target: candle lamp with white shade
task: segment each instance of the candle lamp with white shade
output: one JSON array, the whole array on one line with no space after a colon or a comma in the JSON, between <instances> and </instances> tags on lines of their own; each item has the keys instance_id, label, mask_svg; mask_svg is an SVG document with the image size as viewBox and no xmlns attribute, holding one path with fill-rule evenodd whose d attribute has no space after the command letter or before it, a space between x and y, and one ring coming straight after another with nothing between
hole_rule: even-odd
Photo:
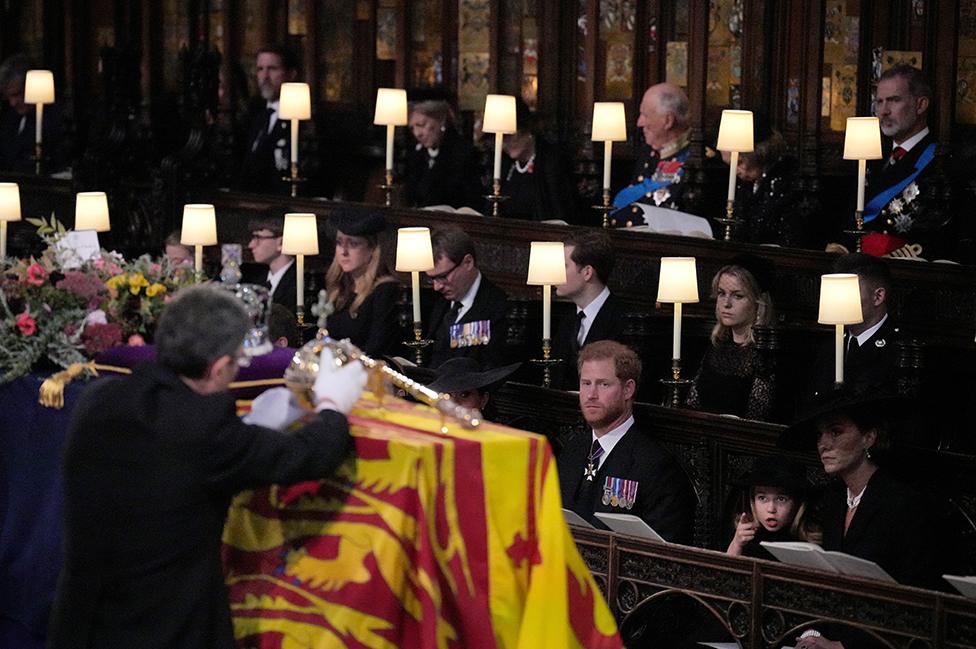
<instances>
[{"instance_id":1,"label":"candle lamp with white shade","mask_svg":"<svg viewBox=\"0 0 976 649\"><path fill-rule=\"evenodd\" d=\"M43 153L42 138L43 108L45 104L53 104L55 100L55 93L53 73L49 70L28 70L25 78L24 97L24 104L34 104L36 108L35 133L35 169L37 174L41 174Z\"/></svg>"},{"instance_id":2,"label":"candle lamp with white shade","mask_svg":"<svg viewBox=\"0 0 976 649\"><path fill-rule=\"evenodd\" d=\"M278 115L280 119L291 121L291 127L290 176L283 179L291 184L291 197L297 197L297 186L303 179L299 177L298 166L299 124L301 120L311 120L311 110L310 89L308 84L299 82L282 83L280 93Z\"/></svg>"},{"instance_id":3,"label":"candle lamp with white shade","mask_svg":"<svg viewBox=\"0 0 976 649\"><path fill-rule=\"evenodd\" d=\"M831 324L835 326L835 387L840 387L844 381L844 326L863 322L860 295L859 280L857 274L822 274L818 318L820 324Z\"/></svg>"},{"instance_id":4,"label":"candle lamp with white shade","mask_svg":"<svg viewBox=\"0 0 976 649\"><path fill-rule=\"evenodd\" d=\"M75 221L74 230L79 231L105 232L110 231L110 219L106 193L97 192L79 192L76 196Z\"/></svg>"},{"instance_id":5,"label":"candle lamp with white shade","mask_svg":"<svg viewBox=\"0 0 976 649\"><path fill-rule=\"evenodd\" d=\"M20 221L22 217L21 212L19 185L17 183L3 182L0 185L0 260L4 259L7 254L7 227L9 222L13 222Z\"/></svg>"},{"instance_id":6,"label":"candle lamp with white shade","mask_svg":"<svg viewBox=\"0 0 976 649\"><path fill-rule=\"evenodd\" d=\"M732 228L739 223L734 217L734 210L737 170L739 154L754 151L754 137L753 112L744 110L723 110L720 125L716 148L721 151L726 151L730 153L730 164L725 218L714 219L725 226L724 240L731 240Z\"/></svg>"},{"instance_id":7,"label":"candle lamp with white shade","mask_svg":"<svg viewBox=\"0 0 976 649\"><path fill-rule=\"evenodd\" d=\"M282 238L282 254L295 256L296 264L296 313L297 323L300 331L305 327L304 316L304 255L319 255L317 223L315 214L309 213L287 213L285 217Z\"/></svg>"},{"instance_id":8,"label":"candle lamp with white shade","mask_svg":"<svg viewBox=\"0 0 976 649\"><path fill-rule=\"evenodd\" d=\"M202 280L203 270L203 246L217 245L217 239L215 209L212 204L186 204L184 207L180 240L181 244L194 247L195 255L194 269L198 280Z\"/></svg>"},{"instance_id":9,"label":"candle lamp with white shade","mask_svg":"<svg viewBox=\"0 0 976 649\"><path fill-rule=\"evenodd\" d=\"M855 229L844 232L856 238L856 251L861 252L862 243L861 239L866 233L864 229L864 200L866 177L866 161L882 158L880 125L878 117L852 117L847 119L846 125L843 158L847 160L857 160L858 164L857 197L857 204L855 212Z\"/></svg>"},{"instance_id":10,"label":"candle lamp with white shade","mask_svg":"<svg viewBox=\"0 0 976 649\"><path fill-rule=\"evenodd\" d=\"M625 108L623 102L595 102L593 112L591 140L604 142L604 155L602 204L593 206L597 211L602 212L602 224L604 228L609 227L609 214L612 209L610 191L610 177L612 154L612 145L614 141L627 141Z\"/></svg>"},{"instance_id":11,"label":"candle lamp with white shade","mask_svg":"<svg viewBox=\"0 0 976 649\"><path fill-rule=\"evenodd\" d=\"M408 125L408 111L406 91L402 89L386 88L378 88L373 124L386 126L385 173L385 184L380 187L385 193L385 203L388 208L392 203L394 157L394 149L395 127Z\"/></svg>"},{"instance_id":12,"label":"candle lamp with white shade","mask_svg":"<svg viewBox=\"0 0 976 649\"><path fill-rule=\"evenodd\" d=\"M532 359L533 364L541 365L544 373L543 387L550 387L551 381L551 368L563 359L551 359L551 286L566 284L566 274L564 248L563 242L531 242L528 274L526 284L542 286L543 296L543 320L542 343L543 359Z\"/></svg>"},{"instance_id":13,"label":"candle lamp with white shade","mask_svg":"<svg viewBox=\"0 0 976 649\"><path fill-rule=\"evenodd\" d=\"M486 98L482 130L486 133L495 133L495 140L493 174L493 193L484 197L492 203L492 216L499 216L499 203L508 198L501 195L500 177L501 173L501 157L503 149L503 138L505 134L513 134L517 132L516 99L513 95L504 95L488 94Z\"/></svg>"},{"instance_id":14,"label":"candle lamp with white shade","mask_svg":"<svg viewBox=\"0 0 976 649\"><path fill-rule=\"evenodd\" d=\"M414 339L405 341L406 345L414 349L416 363L422 365L423 349L434 341L423 338L422 332L420 294L420 278L419 273L429 271L434 268L434 264L430 230L426 227L409 227L398 229L395 268L397 272L411 272L413 327Z\"/></svg>"},{"instance_id":15,"label":"candle lamp with white shade","mask_svg":"<svg viewBox=\"0 0 976 649\"><path fill-rule=\"evenodd\" d=\"M658 290L656 302L674 304L672 359L672 377L660 381L668 387L669 395L664 403L676 408L681 404L680 393L682 387L690 385L691 381L681 379L681 352L682 304L699 302L696 260L692 257L662 257L661 262Z\"/></svg>"}]
</instances>

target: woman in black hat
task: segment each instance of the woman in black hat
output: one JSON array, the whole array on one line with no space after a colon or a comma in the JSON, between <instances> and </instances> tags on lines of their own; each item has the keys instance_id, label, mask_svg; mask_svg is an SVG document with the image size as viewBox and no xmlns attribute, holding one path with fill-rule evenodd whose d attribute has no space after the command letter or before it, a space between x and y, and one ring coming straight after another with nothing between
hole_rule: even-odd
<instances>
[{"instance_id":1,"label":"woman in black hat","mask_svg":"<svg viewBox=\"0 0 976 649\"><path fill-rule=\"evenodd\" d=\"M329 299L336 311L328 318L327 325L331 337L338 339L347 338L367 354L375 356L393 354L397 351L401 340L396 310L399 288L399 284L389 271L380 237L386 227L385 219L381 213L348 211L334 214L329 220L336 230L335 258L326 273L326 288Z\"/></svg>"},{"instance_id":2,"label":"woman in black hat","mask_svg":"<svg viewBox=\"0 0 976 649\"><path fill-rule=\"evenodd\" d=\"M939 558L935 510L923 495L877 464L878 450L886 436L887 423L901 404L897 399L873 394L859 394L849 390L840 390L830 394L812 408L786 432L784 441L809 448L814 442L826 475L839 479L824 494L822 505L823 547L874 561L900 583L931 588L940 586L938 562Z\"/></svg>"},{"instance_id":3,"label":"woman in black hat","mask_svg":"<svg viewBox=\"0 0 976 649\"><path fill-rule=\"evenodd\" d=\"M735 521L735 534L727 549L729 555L776 560L773 556L759 544L763 541L805 541L819 544L822 537L818 530L807 518L807 499L811 490L802 466L782 456L756 458L752 469L737 482L739 486L745 488L748 499L747 509L737 514Z\"/></svg>"},{"instance_id":4,"label":"woman in black hat","mask_svg":"<svg viewBox=\"0 0 976 649\"><path fill-rule=\"evenodd\" d=\"M447 360L436 369L436 379L428 384L429 388L438 392L449 394L452 400L464 407L480 410L485 419L493 419L492 413L487 412L491 392L502 385L508 377L516 371L522 363L517 363L487 370L482 370L477 361L470 357L458 357Z\"/></svg>"},{"instance_id":5,"label":"woman in black hat","mask_svg":"<svg viewBox=\"0 0 976 649\"><path fill-rule=\"evenodd\" d=\"M711 345L706 351L688 396L687 405L694 409L760 420L767 419L772 409L774 378L766 372L761 357L754 344L753 327L769 325L773 319L772 301L769 292L769 263L759 258L742 256L718 271L712 280L712 296L716 299L715 310L717 321L711 333Z\"/></svg>"}]
</instances>

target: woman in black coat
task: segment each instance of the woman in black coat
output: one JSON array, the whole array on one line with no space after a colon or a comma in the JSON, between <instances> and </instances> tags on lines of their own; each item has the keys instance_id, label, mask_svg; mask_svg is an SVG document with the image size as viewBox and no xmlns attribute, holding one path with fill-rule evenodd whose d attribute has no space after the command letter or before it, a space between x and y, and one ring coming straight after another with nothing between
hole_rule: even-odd
<instances>
[{"instance_id":1,"label":"woman in black coat","mask_svg":"<svg viewBox=\"0 0 976 649\"><path fill-rule=\"evenodd\" d=\"M384 259L380 235L385 230L386 222L382 214L376 213L363 214L347 212L332 216L332 222L336 229L336 243L335 256L326 274L326 288L329 300L335 306L335 312L327 318L327 327L333 339L347 338L368 355L376 356L394 354L400 350L401 334L398 324L397 303L399 295L399 284L390 272Z\"/></svg>"}]
</instances>

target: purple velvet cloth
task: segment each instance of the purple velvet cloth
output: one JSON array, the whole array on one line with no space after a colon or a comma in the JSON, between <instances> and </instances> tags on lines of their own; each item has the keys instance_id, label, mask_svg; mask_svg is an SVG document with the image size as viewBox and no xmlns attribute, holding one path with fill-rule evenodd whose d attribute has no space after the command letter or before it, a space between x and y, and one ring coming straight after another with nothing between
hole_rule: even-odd
<instances>
[{"instance_id":1,"label":"purple velvet cloth","mask_svg":"<svg viewBox=\"0 0 976 649\"><path fill-rule=\"evenodd\" d=\"M296 351L294 348L276 348L267 354L252 358L249 366L241 367L235 382L243 382L282 378L285 370L289 365ZM120 346L109 349L96 357L95 362L100 364L131 368L143 363L155 360L155 348L151 345L135 347ZM240 387L232 390L236 399L252 399L273 385L259 385L251 387Z\"/></svg>"}]
</instances>

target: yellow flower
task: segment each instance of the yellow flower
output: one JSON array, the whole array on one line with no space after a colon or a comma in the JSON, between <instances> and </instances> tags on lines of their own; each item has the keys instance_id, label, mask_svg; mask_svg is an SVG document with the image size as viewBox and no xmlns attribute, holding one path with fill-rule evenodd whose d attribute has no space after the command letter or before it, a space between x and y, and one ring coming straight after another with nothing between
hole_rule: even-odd
<instances>
[{"instance_id":1,"label":"yellow flower","mask_svg":"<svg viewBox=\"0 0 976 649\"><path fill-rule=\"evenodd\" d=\"M141 289L150 285L142 273L134 273L129 276L129 282L130 286L129 290L132 295L138 295Z\"/></svg>"},{"instance_id":2,"label":"yellow flower","mask_svg":"<svg viewBox=\"0 0 976 649\"><path fill-rule=\"evenodd\" d=\"M126 274L122 273L123 274L116 275L108 279L105 283L107 288L111 290L117 290L126 283L127 278Z\"/></svg>"},{"instance_id":3,"label":"yellow flower","mask_svg":"<svg viewBox=\"0 0 976 649\"><path fill-rule=\"evenodd\" d=\"M160 283L154 283L147 287L146 291L146 295L151 298L161 293L165 293L167 289L166 286Z\"/></svg>"}]
</instances>

